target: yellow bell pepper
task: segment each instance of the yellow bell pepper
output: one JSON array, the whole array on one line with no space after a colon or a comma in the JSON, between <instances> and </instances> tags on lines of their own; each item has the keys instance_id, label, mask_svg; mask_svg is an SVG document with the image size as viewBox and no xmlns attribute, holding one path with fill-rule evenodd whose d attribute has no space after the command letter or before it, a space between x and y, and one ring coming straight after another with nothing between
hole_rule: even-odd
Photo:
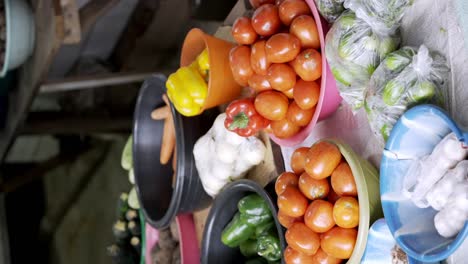
<instances>
[{"instance_id":1,"label":"yellow bell pepper","mask_svg":"<svg viewBox=\"0 0 468 264\"><path fill-rule=\"evenodd\" d=\"M207 49L206 49L200 54L199 54L196 61L197 61L199 70L201 74L205 79L206 80L208 79L210 66L209 62L209 58Z\"/></svg>"},{"instance_id":2,"label":"yellow bell pepper","mask_svg":"<svg viewBox=\"0 0 468 264\"><path fill-rule=\"evenodd\" d=\"M198 71L192 66L186 67L181 67L174 73L170 75L166 83L167 93L169 98L174 105L178 112L185 116L194 116L200 114L207 95L207 91L208 89L207 84Z\"/></svg>"}]
</instances>

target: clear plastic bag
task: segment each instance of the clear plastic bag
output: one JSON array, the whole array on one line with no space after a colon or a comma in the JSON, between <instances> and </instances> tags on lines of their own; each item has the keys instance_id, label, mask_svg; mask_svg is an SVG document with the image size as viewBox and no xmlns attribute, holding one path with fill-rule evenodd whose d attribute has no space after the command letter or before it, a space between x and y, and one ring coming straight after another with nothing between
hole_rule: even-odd
<instances>
[{"instance_id":1,"label":"clear plastic bag","mask_svg":"<svg viewBox=\"0 0 468 264\"><path fill-rule=\"evenodd\" d=\"M396 51L389 54L382 62L371 77L366 93L365 106L367 114L372 130L382 144L385 142L389 135L391 130L398 119L407 109L415 105L425 103L431 103L443 106L446 98L449 68L444 57L437 53L431 52L423 45L417 50L410 47L404 47Z\"/></svg>"},{"instance_id":2,"label":"clear plastic bag","mask_svg":"<svg viewBox=\"0 0 468 264\"><path fill-rule=\"evenodd\" d=\"M341 14L345 10L344 5L343 6L345 0L315 0L315 2L316 6L320 13L329 23L333 23Z\"/></svg>"},{"instance_id":3,"label":"clear plastic bag","mask_svg":"<svg viewBox=\"0 0 468 264\"><path fill-rule=\"evenodd\" d=\"M354 109L358 109L363 106L364 100L365 90L372 74L383 59L391 52L397 49L400 42L399 29L400 21L407 6L411 5L411 0L345 0L344 7L351 9L346 11L337 19L328 33L326 39L326 55L327 59L337 83L341 95L347 103L351 105Z\"/></svg>"}]
</instances>

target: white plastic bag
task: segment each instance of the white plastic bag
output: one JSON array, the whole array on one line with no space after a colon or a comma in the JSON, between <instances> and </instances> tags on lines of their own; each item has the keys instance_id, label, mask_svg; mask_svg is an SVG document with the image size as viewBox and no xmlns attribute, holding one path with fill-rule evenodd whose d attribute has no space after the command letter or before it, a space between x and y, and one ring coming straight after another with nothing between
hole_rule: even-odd
<instances>
[{"instance_id":1,"label":"white plastic bag","mask_svg":"<svg viewBox=\"0 0 468 264\"><path fill-rule=\"evenodd\" d=\"M407 6L411 4L412 0L345 0L344 7L351 9L344 12L335 22L326 37L326 55L327 59L337 83L341 95L347 103L351 105L353 109L357 109L363 106L364 98L364 92L372 74L387 54L397 49L400 42L400 38L398 29L400 21Z\"/></svg>"},{"instance_id":2,"label":"white plastic bag","mask_svg":"<svg viewBox=\"0 0 468 264\"><path fill-rule=\"evenodd\" d=\"M448 74L449 70L445 60L442 56L436 53L432 53L423 45L417 50L410 47L404 47L396 51L389 54L381 63L372 76L366 92L365 107L372 130L382 144L386 141L392 128L399 118L409 107L423 103L431 103L444 106L447 90Z\"/></svg>"},{"instance_id":3,"label":"white plastic bag","mask_svg":"<svg viewBox=\"0 0 468 264\"><path fill-rule=\"evenodd\" d=\"M316 6L320 13L329 23L333 23L341 14L345 9L343 3L344 5L344 0L315 0L315 2Z\"/></svg>"}]
</instances>

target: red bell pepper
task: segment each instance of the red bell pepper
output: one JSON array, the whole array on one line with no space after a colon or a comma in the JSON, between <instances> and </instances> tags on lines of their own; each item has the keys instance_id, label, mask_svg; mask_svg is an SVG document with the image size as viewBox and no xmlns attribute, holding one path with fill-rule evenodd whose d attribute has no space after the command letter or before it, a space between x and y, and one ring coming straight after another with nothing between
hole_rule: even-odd
<instances>
[{"instance_id":1,"label":"red bell pepper","mask_svg":"<svg viewBox=\"0 0 468 264\"><path fill-rule=\"evenodd\" d=\"M227 107L226 112L225 127L230 131L237 133L239 136L246 137L254 136L256 133L265 128L269 125L270 121L257 113L254 106L254 98L247 98L245 99L241 99L234 101Z\"/></svg>"}]
</instances>

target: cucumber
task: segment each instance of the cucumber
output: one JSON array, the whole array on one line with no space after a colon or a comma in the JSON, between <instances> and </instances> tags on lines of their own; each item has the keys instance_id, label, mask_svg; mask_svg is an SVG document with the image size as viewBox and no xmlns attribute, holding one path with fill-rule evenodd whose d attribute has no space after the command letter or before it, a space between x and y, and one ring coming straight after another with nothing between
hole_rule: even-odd
<instances>
[{"instance_id":1,"label":"cucumber","mask_svg":"<svg viewBox=\"0 0 468 264\"><path fill-rule=\"evenodd\" d=\"M133 140L132 136L130 136L127 141L124 147L121 159L121 166L126 170L130 170L133 166L132 150Z\"/></svg>"},{"instance_id":2,"label":"cucumber","mask_svg":"<svg viewBox=\"0 0 468 264\"><path fill-rule=\"evenodd\" d=\"M140 209L140 206L136 191L136 189L134 188L132 188L129 194L128 203L130 208L137 210Z\"/></svg>"}]
</instances>

